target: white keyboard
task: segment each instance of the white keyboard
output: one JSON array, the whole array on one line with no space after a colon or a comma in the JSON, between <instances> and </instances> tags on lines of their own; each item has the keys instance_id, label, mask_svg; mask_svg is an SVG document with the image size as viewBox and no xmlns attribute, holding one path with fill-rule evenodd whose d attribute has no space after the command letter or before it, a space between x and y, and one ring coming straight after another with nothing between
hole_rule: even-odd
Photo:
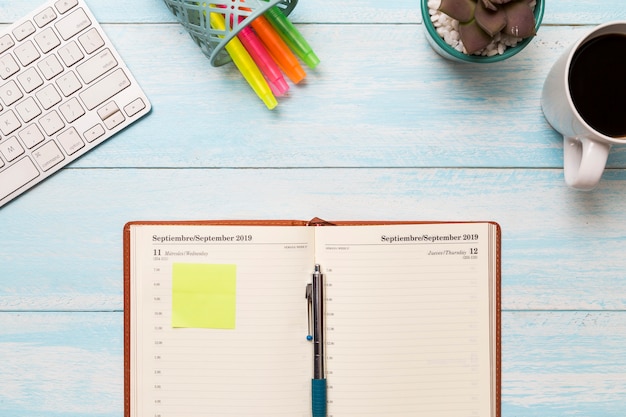
<instances>
[{"instance_id":1,"label":"white keyboard","mask_svg":"<svg viewBox=\"0 0 626 417\"><path fill-rule=\"evenodd\" d=\"M0 207L64 167L150 111L150 103L83 0L52 0L0 32Z\"/></svg>"}]
</instances>

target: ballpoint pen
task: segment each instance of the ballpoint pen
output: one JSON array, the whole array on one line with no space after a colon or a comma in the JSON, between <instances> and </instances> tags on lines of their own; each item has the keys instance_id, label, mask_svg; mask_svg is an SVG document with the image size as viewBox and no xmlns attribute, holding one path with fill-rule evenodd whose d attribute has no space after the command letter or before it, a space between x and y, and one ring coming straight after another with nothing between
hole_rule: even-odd
<instances>
[{"instance_id":1,"label":"ballpoint pen","mask_svg":"<svg viewBox=\"0 0 626 417\"><path fill-rule=\"evenodd\" d=\"M326 417L327 401L327 388L325 370L325 330L324 317L325 313L324 308L324 278L321 270L320 265L316 264L312 276L312 283L307 285L307 296L309 303L310 313L312 313L313 331L312 339L313 343L313 366L312 393L312 417Z\"/></svg>"},{"instance_id":2,"label":"ballpoint pen","mask_svg":"<svg viewBox=\"0 0 626 417\"><path fill-rule=\"evenodd\" d=\"M258 96L265 104L270 109L275 108L278 103L271 90L257 66L237 37L233 37L225 46L226 50L239 70ZM213 28L219 30L225 30L225 20L221 13L210 12L210 23Z\"/></svg>"},{"instance_id":3,"label":"ballpoint pen","mask_svg":"<svg viewBox=\"0 0 626 417\"><path fill-rule=\"evenodd\" d=\"M319 63L319 59L303 36L293 24L280 10L277 6L272 6L266 11L264 15L270 23L276 30L285 43L291 48L291 50L311 68L315 68Z\"/></svg>"},{"instance_id":4,"label":"ballpoint pen","mask_svg":"<svg viewBox=\"0 0 626 417\"><path fill-rule=\"evenodd\" d=\"M270 54L277 63L281 69L294 84L297 84L306 77L306 73L298 61L296 57L291 51L287 45L276 32L273 27L262 14L252 21L251 25L258 36L266 47Z\"/></svg>"}]
</instances>

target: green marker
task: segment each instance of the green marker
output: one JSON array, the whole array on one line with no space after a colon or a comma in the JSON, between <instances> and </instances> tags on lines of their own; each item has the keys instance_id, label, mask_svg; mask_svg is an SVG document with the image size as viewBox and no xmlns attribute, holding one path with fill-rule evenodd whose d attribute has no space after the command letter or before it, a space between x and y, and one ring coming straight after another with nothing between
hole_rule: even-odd
<instances>
[{"instance_id":1,"label":"green marker","mask_svg":"<svg viewBox=\"0 0 626 417\"><path fill-rule=\"evenodd\" d=\"M278 33L283 40L296 55L309 67L313 69L318 65L320 61L310 46L301 34L280 10L277 6L273 6L266 11L264 15Z\"/></svg>"}]
</instances>

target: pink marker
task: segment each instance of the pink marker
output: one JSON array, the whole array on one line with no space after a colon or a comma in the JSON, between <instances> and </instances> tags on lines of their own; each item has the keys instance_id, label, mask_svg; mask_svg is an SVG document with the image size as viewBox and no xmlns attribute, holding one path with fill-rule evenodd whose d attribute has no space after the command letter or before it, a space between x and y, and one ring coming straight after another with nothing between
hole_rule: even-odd
<instances>
[{"instance_id":1,"label":"pink marker","mask_svg":"<svg viewBox=\"0 0 626 417\"><path fill-rule=\"evenodd\" d=\"M289 89L289 87L276 63L269 54L264 45L250 27L245 27L239 32L237 36L257 65L266 79L273 94L277 97L283 96Z\"/></svg>"},{"instance_id":2,"label":"pink marker","mask_svg":"<svg viewBox=\"0 0 626 417\"><path fill-rule=\"evenodd\" d=\"M246 26L236 35L254 61L266 80L274 96L278 97L283 96L289 90L289 86L285 80L278 66L269 53L261 41L250 27ZM246 18L243 16L239 16L239 22L241 22ZM226 5L216 5L220 8L226 8ZM233 17L231 14L231 27L233 23Z\"/></svg>"}]
</instances>

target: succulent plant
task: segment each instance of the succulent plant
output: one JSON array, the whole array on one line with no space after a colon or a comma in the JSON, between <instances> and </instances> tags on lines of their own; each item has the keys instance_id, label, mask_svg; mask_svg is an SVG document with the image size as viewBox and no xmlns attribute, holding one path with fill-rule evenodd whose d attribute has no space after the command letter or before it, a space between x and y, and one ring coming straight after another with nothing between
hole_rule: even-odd
<instances>
[{"instance_id":1,"label":"succulent plant","mask_svg":"<svg viewBox=\"0 0 626 417\"><path fill-rule=\"evenodd\" d=\"M498 33L506 34L518 38L526 38L535 35L535 18L532 5L536 0L441 0L439 10L459 22L458 32L467 54L472 54L486 47Z\"/></svg>"}]
</instances>

